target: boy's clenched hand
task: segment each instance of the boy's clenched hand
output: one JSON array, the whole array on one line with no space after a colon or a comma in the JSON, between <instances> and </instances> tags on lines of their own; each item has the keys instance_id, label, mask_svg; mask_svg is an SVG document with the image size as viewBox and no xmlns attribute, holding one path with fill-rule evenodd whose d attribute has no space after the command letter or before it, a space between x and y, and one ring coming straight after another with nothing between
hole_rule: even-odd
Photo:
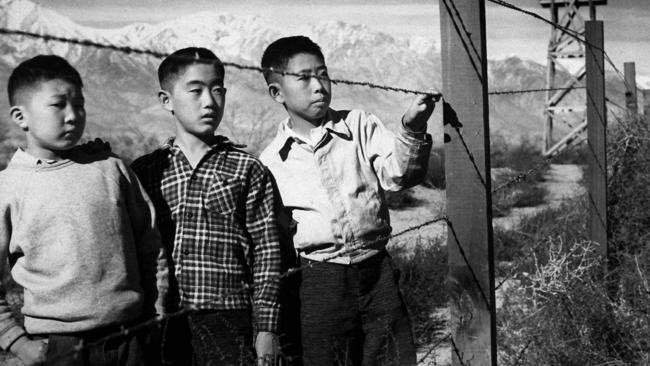
<instances>
[{"instance_id":1,"label":"boy's clenched hand","mask_svg":"<svg viewBox=\"0 0 650 366\"><path fill-rule=\"evenodd\" d=\"M408 129L417 132L425 132L427 127L427 122L434 110L436 101L440 98L439 95L433 94L420 95L416 96L402 118L402 124Z\"/></svg>"},{"instance_id":2,"label":"boy's clenched hand","mask_svg":"<svg viewBox=\"0 0 650 366\"><path fill-rule=\"evenodd\" d=\"M26 336L22 336L11 346L10 351L14 354L19 357L23 364L27 366L44 365L46 360L47 350L47 343L43 340L31 340Z\"/></svg>"},{"instance_id":3,"label":"boy's clenched hand","mask_svg":"<svg viewBox=\"0 0 650 366\"><path fill-rule=\"evenodd\" d=\"M255 350L257 354L258 360L258 366L271 366L275 365L275 358L278 353L278 341L277 336L273 333L263 331L258 333L255 343Z\"/></svg>"}]
</instances>

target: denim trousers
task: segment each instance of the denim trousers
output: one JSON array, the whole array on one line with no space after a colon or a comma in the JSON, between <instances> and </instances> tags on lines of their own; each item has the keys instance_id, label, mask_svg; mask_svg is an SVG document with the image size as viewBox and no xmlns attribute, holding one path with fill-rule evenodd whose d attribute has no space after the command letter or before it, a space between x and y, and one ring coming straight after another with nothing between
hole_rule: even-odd
<instances>
[{"instance_id":1,"label":"denim trousers","mask_svg":"<svg viewBox=\"0 0 650 366\"><path fill-rule=\"evenodd\" d=\"M188 320L195 365L202 366L241 366L256 365L256 359L253 344L253 332L251 310L232 310L216 311L208 311L200 311L189 316Z\"/></svg>"},{"instance_id":2,"label":"denim trousers","mask_svg":"<svg viewBox=\"0 0 650 366\"><path fill-rule=\"evenodd\" d=\"M415 347L410 322L404 302L398 288L398 275L393 267L392 260L385 250L378 254L357 264L345 265L330 263L318 263L301 273L302 279L300 286L302 347L304 364L311 366L351 365L358 366L385 365L416 365ZM312 261L302 259L303 263Z\"/></svg>"}]
</instances>

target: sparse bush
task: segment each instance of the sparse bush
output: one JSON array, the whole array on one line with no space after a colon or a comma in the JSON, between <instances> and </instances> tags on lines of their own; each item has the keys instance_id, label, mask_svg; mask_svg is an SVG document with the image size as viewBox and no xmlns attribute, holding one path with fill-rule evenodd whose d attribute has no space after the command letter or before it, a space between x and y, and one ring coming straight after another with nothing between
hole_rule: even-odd
<instances>
[{"instance_id":1,"label":"sparse bush","mask_svg":"<svg viewBox=\"0 0 650 366\"><path fill-rule=\"evenodd\" d=\"M505 277L515 274L503 291L503 303L497 316L500 363L523 365L642 365L650 363L650 248L647 243L650 235L650 158L650 133L645 123L638 121L627 121L624 126L610 129L608 145L608 188L609 256L606 260L596 255L591 244L584 239L589 204L586 198L566 204L558 209L544 211L533 218L524 220L516 231L495 231L496 257L510 262L511 272L501 274Z\"/></svg>"},{"instance_id":2,"label":"sparse bush","mask_svg":"<svg viewBox=\"0 0 650 366\"><path fill-rule=\"evenodd\" d=\"M543 157L539 148L534 145L530 140L525 140L513 145L502 138L497 136L492 139L490 147L491 161L491 168L509 168L519 173L527 171L535 167L539 164L543 164L542 168L538 169L533 173L527 176L526 180L530 182L539 182L544 181L544 176L548 169L548 163L543 163Z\"/></svg>"},{"instance_id":3,"label":"sparse bush","mask_svg":"<svg viewBox=\"0 0 650 366\"><path fill-rule=\"evenodd\" d=\"M419 237L412 250L390 248L394 262L400 273L400 288L410 316L415 335L416 345L421 346L430 343L434 340L440 338L446 327L445 320L436 317L433 313L436 308L446 307L448 298L445 286L445 282L448 270L447 259L447 251L443 238L438 238L425 242Z\"/></svg>"},{"instance_id":4,"label":"sparse bush","mask_svg":"<svg viewBox=\"0 0 650 366\"><path fill-rule=\"evenodd\" d=\"M513 285L505 292L504 303L497 317L500 321L499 341L501 350L500 358L503 364L532 365L617 365L644 364L648 363L650 331L650 295L640 286L648 276L647 270L628 283L628 289L638 296L641 306L634 306L623 296L611 296L608 282L603 270L604 264L590 242L580 242L566 245L561 238L548 238L548 250L543 262L536 260L534 272L528 274L524 273L520 278L519 285Z\"/></svg>"},{"instance_id":5,"label":"sparse bush","mask_svg":"<svg viewBox=\"0 0 650 366\"><path fill-rule=\"evenodd\" d=\"M515 145L510 145L502 138L497 137L492 143L491 147L492 181L493 190L498 189L492 196L492 210L493 217L499 217L507 215L512 207L530 207L539 205L545 202L547 191L537 183L544 181L544 177L549 168L549 164L544 162L541 152L533 146L532 142L527 140ZM502 186L510 182L520 174L527 173L533 169L535 170L518 181L506 186Z\"/></svg>"}]
</instances>

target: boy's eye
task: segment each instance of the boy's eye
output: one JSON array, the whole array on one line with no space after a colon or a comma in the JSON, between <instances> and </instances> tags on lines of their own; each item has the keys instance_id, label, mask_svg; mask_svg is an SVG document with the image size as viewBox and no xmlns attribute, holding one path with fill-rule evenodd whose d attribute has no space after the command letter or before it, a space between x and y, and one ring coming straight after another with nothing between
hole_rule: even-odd
<instances>
[{"instance_id":1,"label":"boy's eye","mask_svg":"<svg viewBox=\"0 0 650 366\"><path fill-rule=\"evenodd\" d=\"M201 91L201 89L195 88L194 89L190 89L189 92L195 94L199 94Z\"/></svg>"},{"instance_id":2,"label":"boy's eye","mask_svg":"<svg viewBox=\"0 0 650 366\"><path fill-rule=\"evenodd\" d=\"M51 106L58 108L65 108L66 104L65 102L54 102L56 103L52 103Z\"/></svg>"},{"instance_id":3,"label":"boy's eye","mask_svg":"<svg viewBox=\"0 0 650 366\"><path fill-rule=\"evenodd\" d=\"M221 96L225 95L227 89L224 87L216 87L212 89L212 92L216 95Z\"/></svg>"},{"instance_id":4,"label":"boy's eye","mask_svg":"<svg viewBox=\"0 0 650 366\"><path fill-rule=\"evenodd\" d=\"M310 78L312 76L309 74L299 74L298 76L298 80L306 80Z\"/></svg>"}]
</instances>

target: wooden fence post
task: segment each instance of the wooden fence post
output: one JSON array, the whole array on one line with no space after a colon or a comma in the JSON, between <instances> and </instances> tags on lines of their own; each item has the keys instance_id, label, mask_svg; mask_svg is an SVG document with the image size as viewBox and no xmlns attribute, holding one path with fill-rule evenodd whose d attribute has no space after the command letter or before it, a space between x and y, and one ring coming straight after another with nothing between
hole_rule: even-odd
<instances>
[{"instance_id":1,"label":"wooden fence post","mask_svg":"<svg viewBox=\"0 0 650 366\"><path fill-rule=\"evenodd\" d=\"M644 89L643 92L643 101L644 115L647 123L650 118L650 89Z\"/></svg>"},{"instance_id":2,"label":"wooden fence post","mask_svg":"<svg viewBox=\"0 0 650 366\"><path fill-rule=\"evenodd\" d=\"M588 156L588 194L590 201L590 207L588 223L589 239L598 244L598 252L602 257L607 258L607 170L606 147L606 132L607 124L605 94L605 77L603 39L603 21L585 21L586 44L587 98L588 146L591 152Z\"/></svg>"},{"instance_id":3,"label":"wooden fence post","mask_svg":"<svg viewBox=\"0 0 650 366\"><path fill-rule=\"evenodd\" d=\"M445 157L447 208L449 223L447 234L451 323L452 365L496 365L496 336L492 231L488 97L485 26L485 0L440 0L443 91L443 117L445 126Z\"/></svg>"},{"instance_id":4,"label":"wooden fence post","mask_svg":"<svg viewBox=\"0 0 650 366\"><path fill-rule=\"evenodd\" d=\"M624 75L626 91L625 94L626 106L628 114L628 117L636 117L638 113L637 90L636 85L636 81L635 62L624 62Z\"/></svg>"}]
</instances>

